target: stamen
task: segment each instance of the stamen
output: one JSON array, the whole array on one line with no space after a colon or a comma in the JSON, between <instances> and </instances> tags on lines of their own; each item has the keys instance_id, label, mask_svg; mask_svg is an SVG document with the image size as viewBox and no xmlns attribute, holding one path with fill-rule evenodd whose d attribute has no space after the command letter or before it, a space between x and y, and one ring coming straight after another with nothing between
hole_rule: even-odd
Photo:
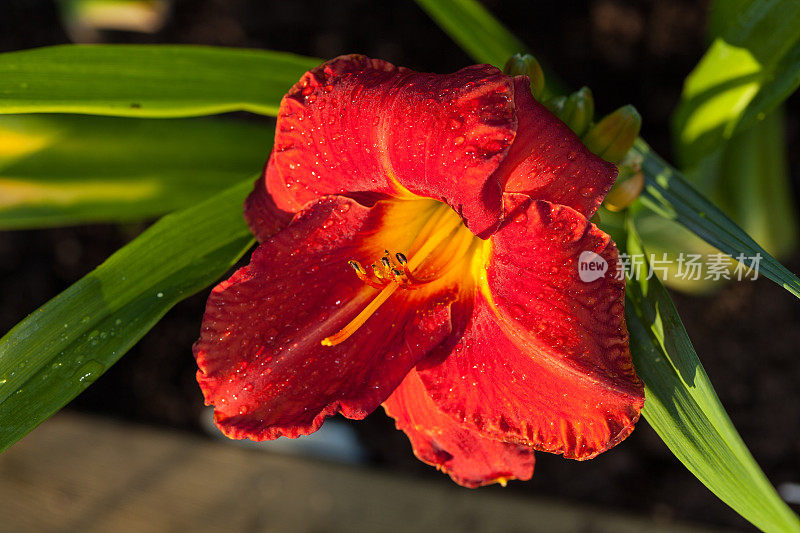
<instances>
[{"instance_id":1,"label":"stamen","mask_svg":"<svg viewBox=\"0 0 800 533\"><path fill-rule=\"evenodd\" d=\"M413 275L407 264L403 264L402 267L404 276L409 282L411 284L418 287L424 285L429 282L424 280L420 279Z\"/></svg>"},{"instance_id":2,"label":"stamen","mask_svg":"<svg viewBox=\"0 0 800 533\"><path fill-rule=\"evenodd\" d=\"M349 260L348 263L356 272L358 274L365 274L365 273L362 267L358 261L353 260Z\"/></svg>"},{"instance_id":3,"label":"stamen","mask_svg":"<svg viewBox=\"0 0 800 533\"><path fill-rule=\"evenodd\" d=\"M351 260L347 263L355 270L356 274L360 280L368 285L378 289L384 288L386 284L384 283L377 282L370 278L367 273L357 261Z\"/></svg>"},{"instance_id":4,"label":"stamen","mask_svg":"<svg viewBox=\"0 0 800 533\"><path fill-rule=\"evenodd\" d=\"M400 285L392 283L387 286L348 324L338 332L322 340L321 343L324 346L335 346L345 341L372 315L397 289Z\"/></svg>"},{"instance_id":5,"label":"stamen","mask_svg":"<svg viewBox=\"0 0 800 533\"><path fill-rule=\"evenodd\" d=\"M439 278L456 264L471 247L473 234L462 226L461 220L448 206L442 206L429 218L412 245L413 254L410 260L402 253L398 252L394 256L387 250L378 264L372 264L368 274L359 262L352 260L348 262L362 281L375 288L382 290L350 323L339 331L321 341L323 346L335 346L345 341L374 314L377 310L398 288L409 289L417 289ZM413 276L412 271L420 267L430 254L438 248L443 242L447 243L442 254L445 262L429 280L423 280ZM393 263L392 259L396 259L399 269Z\"/></svg>"}]
</instances>

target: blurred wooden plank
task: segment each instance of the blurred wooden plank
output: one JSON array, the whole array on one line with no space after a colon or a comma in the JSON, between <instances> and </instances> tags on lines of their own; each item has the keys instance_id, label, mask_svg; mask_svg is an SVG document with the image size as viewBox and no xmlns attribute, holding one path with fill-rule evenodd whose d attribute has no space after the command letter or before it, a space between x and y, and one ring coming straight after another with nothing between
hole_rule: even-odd
<instances>
[{"instance_id":1,"label":"blurred wooden plank","mask_svg":"<svg viewBox=\"0 0 800 533\"><path fill-rule=\"evenodd\" d=\"M72 414L62 414L51 419L0 457L0 530L12 532L69 531L94 532L212 531L325 532L380 531L490 531L599 532L697 533L710 530L672 524L666 525L591 509L503 494L501 490L475 491L429 483L380 472L268 454L182 434Z\"/></svg>"}]
</instances>

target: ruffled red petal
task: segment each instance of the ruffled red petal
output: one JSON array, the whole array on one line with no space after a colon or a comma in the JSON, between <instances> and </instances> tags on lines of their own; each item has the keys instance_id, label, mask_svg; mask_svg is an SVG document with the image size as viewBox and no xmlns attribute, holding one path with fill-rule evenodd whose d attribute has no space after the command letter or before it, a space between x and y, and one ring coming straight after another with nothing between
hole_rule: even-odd
<instances>
[{"instance_id":1,"label":"ruffled red petal","mask_svg":"<svg viewBox=\"0 0 800 533\"><path fill-rule=\"evenodd\" d=\"M395 419L397 428L405 432L411 442L415 455L424 462L436 467L449 475L458 484L471 488L514 479L527 480L531 478L534 466L534 453L531 448L502 442L488 438L459 425L449 416L440 411L427 393L416 371L412 370L401 384L383 405L388 415Z\"/></svg>"},{"instance_id":2,"label":"ruffled red petal","mask_svg":"<svg viewBox=\"0 0 800 533\"><path fill-rule=\"evenodd\" d=\"M573 209L535 200L515 209L515 218L492 237L492 249L485 280L477 294L471 322L459 345L441 364L420 371L421 378L437 406L463 424L495 439L527 444L538 450L564 454L568 458L588 459L615 445L631 432L644 404L643 385L635 374L629 352L624 315L624 282L614 277L619 254L610 238ZM578 270L581 252L595 253L609 264L607 274L591 282L581 281Z\"/></svg>"},{"instance_id":3,"label":"ruffled red petal","mask_svg":"<svg viewBox=\"0 0 800 533\"><path fill-rule=\"evenodd\" d=\"M514 81L515 104L518 121L517 135L506 157L497 172L506 192L524 193L533 198L571 207L590 219L617 178L617 167L590 152L569 128L532 97L527 77L516 77Z\"/></svg>"},{"instance_id":4,"label":"ruffled red petal","mask_svg":"<svg viewBox=\"0 0 800 533\"><path fill-rule=\"evenodd\" d=\"M215 422L228 437L261 440L284 436L294 437L316 431L326 417L339 412L350 418L363 418L384 401L401 382L408 371L451 333L450 308L454 288L440 284L435 291L396 291L350 338L337 346L322 346L320 341L348 324L379 291L361 283L346 262L351 259L367 264L381 256L388 240L405 250L426 220L418 216L417 202L385 201L368 208L347 197L327 197L295 216L291 224L259 246L249 264L213 290L208 301L200 338L193 349L199 366L197 377L208 404L215 405Z\"/></svg>"},{"instance_id":5,"label":"ruffled red petal","mask_svg":"<svg viewBox=\"0 0 800 533\"><path fill-rule=\"evenodd\" d=\"M474 65L447 75L419 73L359 54L335 58L306 73L281 101L271 168L266 174L267 188L280 209L294 212L323 195L373 191L399 197L411 193L444 201L462 215L467 226L478 235L495 227L501 218L501 185L493 175L514 137L516 129L512 80L490 65Z\"/></svg>"}]
</instances>

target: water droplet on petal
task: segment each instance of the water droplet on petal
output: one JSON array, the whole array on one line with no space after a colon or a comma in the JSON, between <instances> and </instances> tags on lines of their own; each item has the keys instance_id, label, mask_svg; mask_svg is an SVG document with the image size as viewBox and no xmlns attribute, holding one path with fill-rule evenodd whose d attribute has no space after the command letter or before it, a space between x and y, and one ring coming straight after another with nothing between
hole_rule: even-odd
<instances>
[{"instance_id":1,"label":"water droplet on petal","mask_svg":"<svg viewBox=\"0 0 800 533\"><path fill-rule=\"evenodd\" d=\"M512 317L517 320L521 320L526 315L526 311L522 306L518 305L512 305L509 310Z\"/></svg>"}]
</instances>

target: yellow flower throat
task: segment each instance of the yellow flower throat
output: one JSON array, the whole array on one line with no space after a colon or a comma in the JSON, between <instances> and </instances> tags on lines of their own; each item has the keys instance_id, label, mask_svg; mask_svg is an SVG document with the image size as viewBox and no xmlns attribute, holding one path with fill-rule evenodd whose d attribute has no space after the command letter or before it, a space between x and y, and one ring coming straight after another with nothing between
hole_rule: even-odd
<instances>
[{"instance_id":1,"label":"yellow flower throat","mask_svg":"<svg viewBox=\"0 0 800 533\"><path fill-rule=\"evenodd\" d=\"M321 341L323 346L335 346L345 341L357 331L375 312L384 303L399 289L414 290L425 288L435 281L440 279L456 267L464 264L464 259L471 256L470 252L484 242L475 236L462 222L461 217L446 204L441 203L434 210L420 231L410 248L413 252L409 259L402 251L393 254L386 250L381 260L365 268L358 261L352 260L348 262L359 278L366 284L381 290L360 313L342 329Z\"/></svg>"}]
</instances>

